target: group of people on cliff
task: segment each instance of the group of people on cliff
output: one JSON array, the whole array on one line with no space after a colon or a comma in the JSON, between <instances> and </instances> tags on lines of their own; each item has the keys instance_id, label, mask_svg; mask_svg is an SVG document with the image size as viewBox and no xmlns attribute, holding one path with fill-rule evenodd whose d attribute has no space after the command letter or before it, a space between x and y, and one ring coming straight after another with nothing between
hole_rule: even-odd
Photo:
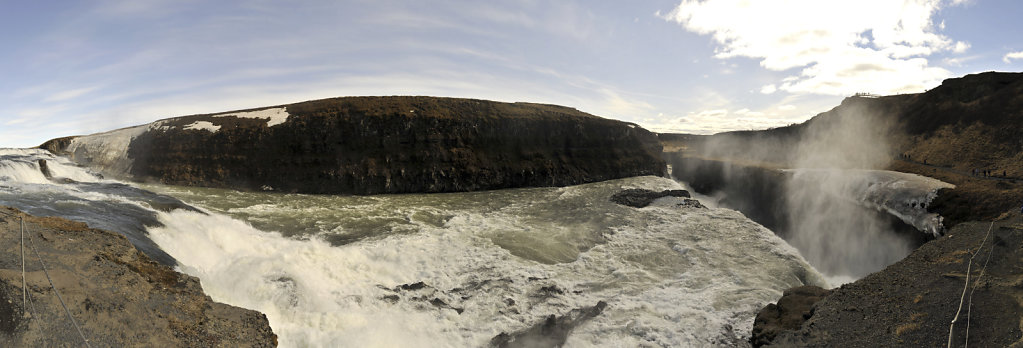
<instances>
[{"instance_id":1,"label":"group of people on cliff","mask_svg":"<svg viewBox=\"0 0 1023 348\"><path fill-rule=\"evenodd\" d=\"M987 169L973 169L972 174L974 176L978 176L978 173L980 173L980 176L987 177L993 177L997 175L994 171ZM1007 171L1003 170L1002 176L1000 176L1004 178L1007 177Z\"/></svg>"}]
</instances>

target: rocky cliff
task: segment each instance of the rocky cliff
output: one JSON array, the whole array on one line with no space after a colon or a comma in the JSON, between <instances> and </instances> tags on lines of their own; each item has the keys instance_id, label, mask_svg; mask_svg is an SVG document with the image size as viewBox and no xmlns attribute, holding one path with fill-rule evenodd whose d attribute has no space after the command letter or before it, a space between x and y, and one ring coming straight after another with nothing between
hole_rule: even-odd
<instances>
[{"instance_id":1,"label":"rocky cliff","mask_svg":"<svg viewBox=\"0 0 1023 348\"><path fill-rule=\"evenodd\" d=\"M879 168L931 176L959 186L960 190L945 190L933 207L950 224L978 219L990 220L1009 209L1017 206L1023 190L1018 184L1023 181L1023 111L1023 73L986 72L946 80L939 86L924 93L875 97L856 96L845 99L840 105L801 124L759 131L730 132L707 136L671 134L658 135L665 148L678 149L705 157L737 162L751 162L786 168L804 165L806 154L818 147L834 144L847 148L836 157L874 156L873 161L864 161ZM851 129L852 141L840 143L840 136L811 141L819 130L834 125L846 126L842 120L864 121L850 123L854 127L832 127ZM864 143L884 145L865 149ZM1002 183L996 187L994 179Z\"/></svg>"},{"instance_id":2,"label":"rocky cliff","mask_svg":"<svg viewBox=\"0 0 1023 348\"><path fill-rule=\"evenodd\" d=\"M148 180L169 184L287 192L365 194L466 191L535 186L563 186L640 175L664 175L665 166L659 155L661 148L653 134L633 124L601 118L561 106L433 97L347 97L216 114L187 116L162 120L146 125L80 137L54 139L41 146L113 176L133 180Z\"/></svg>"},{"instance_id":3,"label":"rocky cliff","mask_svg":"<svg viewBox=\"0 0 1023 348\"><path fill-rule=\"evenodd\" d=\"M864 155L863 149L882 150L884 157L862 162L884 169L929 176L956 186L940 190L925 208L944 217L945 225L951 228L945 236L923 244L903 260L822 296L791 298L765 308L758 317L751 341L755 346L847 346L852 347L977 345L1020 346L1021 301L1019 261L1023 228L1020 206L1023 194L1023 142L1023 73L982 73L948 80L926 93L878 97L860 96L847 98L840 106L797 125L762 131L738 132L708 136L676 135L660 136L666 146L738 166L793 168L809 164L801 161L829 142L813 142L818 130L850 120L868 120L846 134L830 133L840 152L820 152L839 159ZM842 142L844 136L852 136L852 142ZM857 146L865 143L884 147ZM795 289L786 296L797 296Z\"/></svg>"},{"instance_id":4,"label":"rocky cliff","mask_svg":"<svg viewBox=\"0 0 1023 348\"><path fill-rule=\"evenodd\" d=\"M202 291L198 279L174 271L151 260L133 247L126 238L116 233L88 228L85 224L54 217L38 217L26 215L12 208L0 207L0 326L0 347L80 347L88 345L95 347L275 347L278 341L264 314L215 302ZM21 234L24 217L24 240Z\"/></svg>"}]
</instances>

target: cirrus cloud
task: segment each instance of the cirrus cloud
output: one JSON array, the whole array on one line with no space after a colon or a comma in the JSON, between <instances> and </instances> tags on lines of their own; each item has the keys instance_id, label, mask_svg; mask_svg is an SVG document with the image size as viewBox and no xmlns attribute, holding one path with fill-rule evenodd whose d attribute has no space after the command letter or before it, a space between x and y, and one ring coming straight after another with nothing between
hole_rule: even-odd
<instances>
[{"instance_id":1,"label":"cirrus cloud","mask_svg":"<svg viewBox=\"0 0 1023 348\"><path fill-rule=\"evenodd\" d=\"M768 93L777 90L800 94L848 95L857 92L890 93L919 92L951 76L951 71L930 65L927 57L941 52L962 53L969 49L969 43L954 40L939 33L945 23L935 23L934 16L945 6L961 5L964 1L932 0L861 0L853 1L785 0L683 0L676 8L661 17L680 24L687 30L703 35L710 35L718 45L714 57L721 59L744 57L757 59L763 68L774 71L799 71L776 84L766 85L762 91Z\"/></svg>"}]
</instances>

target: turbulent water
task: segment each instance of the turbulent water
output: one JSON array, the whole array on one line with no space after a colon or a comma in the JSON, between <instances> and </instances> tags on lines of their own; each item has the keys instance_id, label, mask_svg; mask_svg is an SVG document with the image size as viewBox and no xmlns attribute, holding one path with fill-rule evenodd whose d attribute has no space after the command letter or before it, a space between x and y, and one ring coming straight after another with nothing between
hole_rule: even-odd
<instances>
[{"instance_id":1,"label":"turbulent water","mask_svg":"<svg viewBox=\"0 0 1023 348\"><path fill-rule=\"evenodd\" d=\"M821 277L795 250L766 229L731 209L681 208L668 199L640 209L610 203L609 196L625 188L676 189L681 185L665 178L641 177L561 188L541 188L427 195L333 196L237 192L226 190L148 185L140 188L105 179L41 150L0 150L0 202L39 215L63 216L127 235L140 249L200 279L204 290L215 300L265 313L282 346L453 347L486 346L496 334L520 332L556 316L605 301L606 310L572 329L565 346L731 346L747 339L756 310L777 299L785 288L805 284L824 285ZM49 180L41 172L38 159L46 159L54 178Z\"/></svg>"}]
</instances>

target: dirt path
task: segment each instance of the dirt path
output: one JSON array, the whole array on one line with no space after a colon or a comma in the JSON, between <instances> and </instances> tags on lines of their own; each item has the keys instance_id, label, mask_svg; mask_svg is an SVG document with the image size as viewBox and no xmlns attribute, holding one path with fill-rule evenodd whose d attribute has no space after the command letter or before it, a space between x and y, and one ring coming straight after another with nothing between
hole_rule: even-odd
<instances>
[{"instance_id":1,"label":"dirt path","mask_svg":"<svg viewBox=\"0 0 1023 348\"><path fill-rule=\"evenodd\" d=\"M1000 176L997 175L999 173L991 173L996 175L986 176L985 175L975 174L971 171L967 171L946 167L910 160L899 158L896 161L935 169L946 173L950 173L977 179L987 180L1002 181L1017 183L1023 183L1023 179L1019 178ZM982 173L982 170L978 170L978 173Z\"/></svg>"}]
</instances>

